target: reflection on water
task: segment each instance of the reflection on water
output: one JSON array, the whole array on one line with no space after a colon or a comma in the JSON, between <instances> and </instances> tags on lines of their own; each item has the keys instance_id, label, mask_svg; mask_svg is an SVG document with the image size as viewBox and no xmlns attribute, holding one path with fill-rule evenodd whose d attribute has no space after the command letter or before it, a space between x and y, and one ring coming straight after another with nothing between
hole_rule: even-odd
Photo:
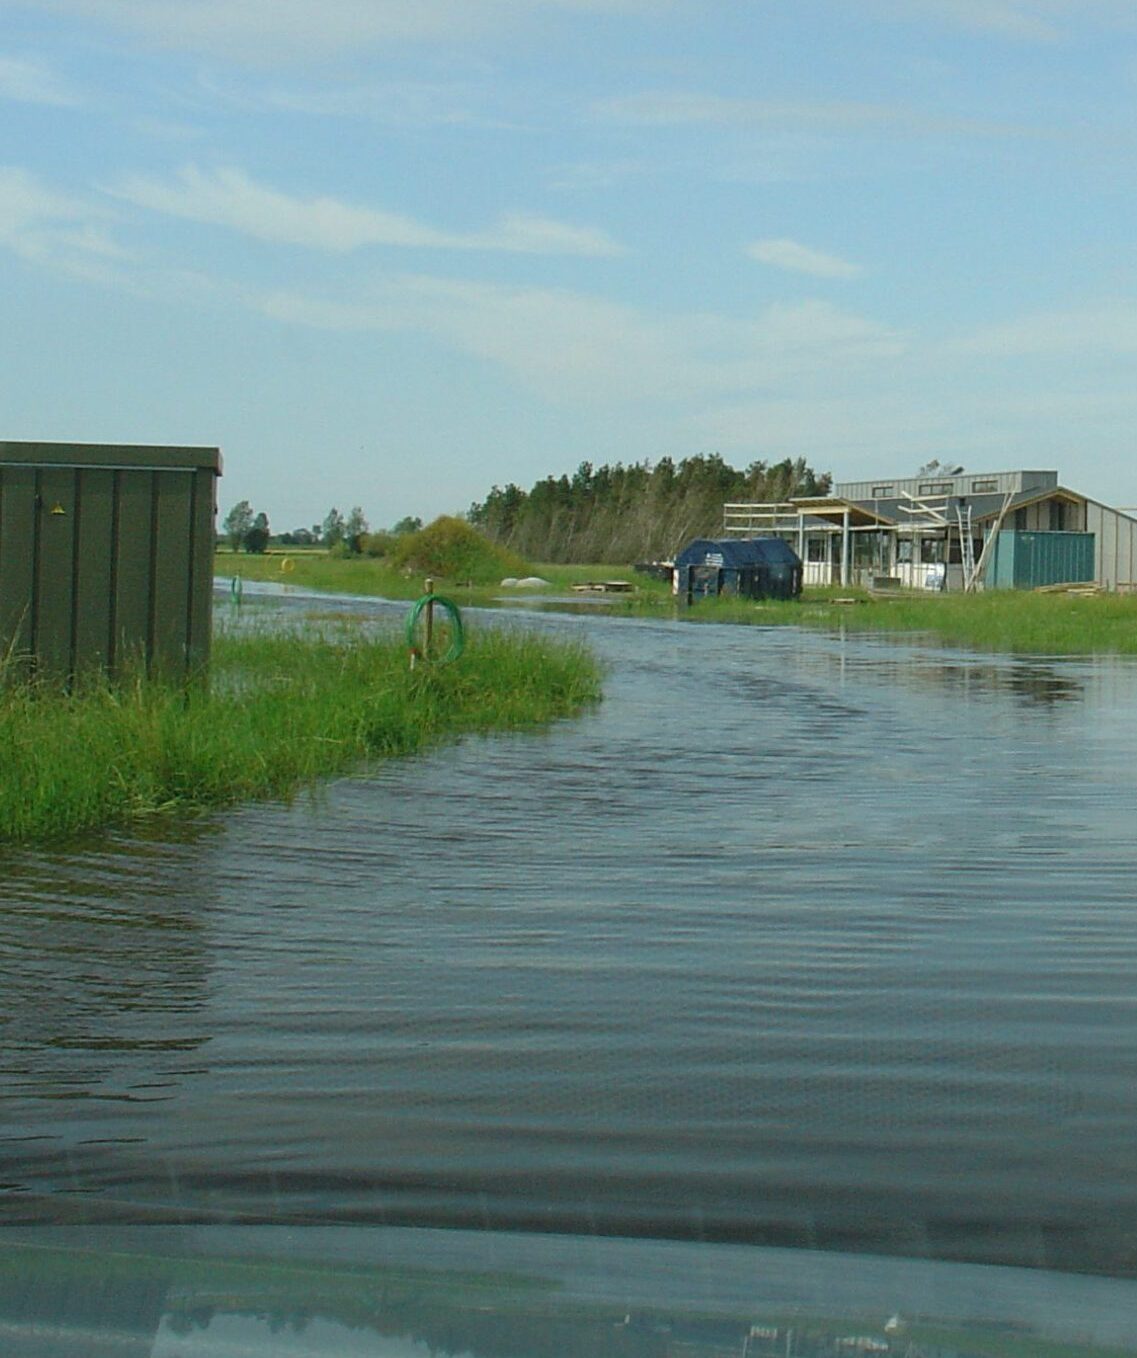
<instances>
[{"instance_id":1,"label":"reflection on water","mask_svg":"<svg viewBox=\"0 0 1137 1358\"><path fill-rule=\"evenodd\" d=\"M847 1352L901 1353L913 1358L995 1358L1008 1352L1078 1358L1137 1351L1132 1324L1137 1283L1014 1269L713 1245L453 1231L243 1228L98 1230L9 1232L0 1243L0 1340L16 1358L102 1358L247 1358L251 1355L319 1355L323 1358L510 1358L578 1354L594 1358L832 1358Z\"/></svg>"},{"instance_id":2,"label":"reflection on water","mask_svg":"<svg viewBox=\"0 0 1137 1358\"><path fill-rule=\"evenodd\" d=\"M359 1222L628 1234L888 1252L1123 1273L1137 1268L1137 924L1132 907L1136 668L1118 661L1048 663L790 631L550 617L511 621L588 637L610 665L607 699L597 711L547 732L474 741L337 782L315 799L229 812L182 839L128 840L11 861L5 941L4 1115L0 1166L9 1220ZM312 609L299 595L273 608ZM336 602L370 617L374 604Z\"/></svg>"},{"instance_id":3,"label":"reflection on water","mask_svg":"<svg viewBox=\"0 0 1137 1358\"><path fill-rule=\"evenodd\" d=\"M1084 694L1084 683L1073 663L1045 662L1019 657L992 661L966 653L951 652L946 655L933 648L920 654L919 663L913 663L912 645L900 646L894 638L873 640L870 653L846 655L846 648L829 658L844 682L845 678L899 685L907 689L927 690L930 697L949 692L964 702L969 698L980 699L999 693L1018 698L1025 703L1042 707L1080 699Z\"/></svg>"}]
</instances>

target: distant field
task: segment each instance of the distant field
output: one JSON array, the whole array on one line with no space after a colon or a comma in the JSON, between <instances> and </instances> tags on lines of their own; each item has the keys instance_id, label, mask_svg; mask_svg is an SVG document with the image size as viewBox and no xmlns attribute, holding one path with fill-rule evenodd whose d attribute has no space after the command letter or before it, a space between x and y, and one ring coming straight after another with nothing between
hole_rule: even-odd
<instances>
[{"instance_id":1,"label":"distant field","mask_svg":"<svg viewBox=\"0 0 1137 1358\"><path fill-rule=\"evenodd\" d=\"M298 551L275 549L260 555L222 551L215 556L215 574L224 579L238 574L242 579L296 584L323 590L398 599L416 599L424 590L424 575L393 570L380 558L331 556L321 549ZM621 579L635 583L638 600L670 600L668 585L635 574L631 568L608 565L563 565L539 564L526 569L549 583L543 590L504 591L499 584L469 585L465 581L436 577L435 590L452 596L458 603L490 605L504 593L565 593L581 581Z\"/></svg>"}]
</instances>

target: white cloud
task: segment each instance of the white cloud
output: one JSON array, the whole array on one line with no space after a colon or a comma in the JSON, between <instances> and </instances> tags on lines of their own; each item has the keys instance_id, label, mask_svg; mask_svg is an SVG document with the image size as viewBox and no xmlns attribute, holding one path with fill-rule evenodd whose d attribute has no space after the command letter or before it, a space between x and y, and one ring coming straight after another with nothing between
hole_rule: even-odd
<instances>
[{"instance_id":1,"label":"white cloud","mask_svg":"<svg viewBox=\"0 0 1137 1358\"><path fill-rule=\"evenodd\" d=\"M825 129L876 126L898 122L908 117L903 111L886 105L853 101L773 100L733 97L689 91L646 91L641 93L597 101L592 110L603 119L642 127L708 124Z\"/></svg>"},{"instance_id":2,"label":"white cloud","mask_svg":"<svg viewBox=\"0 0 1137 1358\"><path fill-rule=\"evenodd\" d=\"M1037 11L1049 7L996 0L878 0L877 8L891 16L909 20L927 18L972 30L1032 41L1052 41L1059 35L1050 17Z\"/></svg>"},{"instance_id":3,"label":"white cloud","mask_svg":"<svg viewBox=\"0 0 1137 1358\"><path fill-rule=\"evenodd\" d=\"M319 117L341 118L380 123L397 127L431 128L472 127L500 130L524 130L529 125L492 109L496 92L462 82L444 83L393 81L365 84L346 84L339 82L325 87L281 86L250 92L248 77L243 73L222 87L214 86L215 93L229 105Z\"/></svg>"},{"instance_id":4,"label":"white cloud","mask_svg":"<svg viewBox=\"0 0 1137 1358\"><path fill-rule=\"evenodd\" d=\"M84 201L55 192L21 167L0 166L0 248L7 248L28 261L60 268L76 275L91 278L106 278L105 261L120 258L123 253L107 234L100 219L104 215Z\"/></svg>"},{"instance_id":5,"label":"white cloud","mask_svg":"<svg viewBox=\"0 0 1137 1358\"><path fill-rule=\"evenodd\" d=\"M603 232L591 228L579 227L535 215L515 213L504 216L498 226L491 231L456 240L461 247L549 255L556 254L590 256L614 255L620 252L620 247Z\"/></svg>"},{"instance_id":6,"label":"white cloud","mask_svg":"<svg viewBox=\"0 0 1137 1358\"><path fill-rule=\"evenodd\" d=\"M334 252L346 252L369 246L492 251L526 254L598 256L617 254L619 248L605 233L532 215L511 214L486 231L467 233L446 232L401 214L351 204L331 197L300 198L259 183L237 169L220 169L209 173L189 165L168 183L140 176L129 176L109 190L116 196L147 209L190 220L227 227L259 239Z\"/></svg>"},{"instance_id":7,"label":"white cloud","mask_svg":"<svg viewBox=\"0 0 1137 1358\"><path fill-rule=\"evenodd\" d=\"M208 135L202 127L186 122L156 117L142 117L135 120L133 126L140 135L157 141L169 143L182 143L199 142Z\"/></svg>"},{"instance_id":8,"label":"white cloud","mask_svg":"<svg viewBox=\"0 0 1137 1358\"><path fill-rule=\"evenodd\" d=\"M573 12L630 12L659 10L662 0L413 0L235 0L41 0L42 6L106 23L162 46L208 52L258 63L277 58L306 60L395 43L460 39L510 28L540 13Z\"/></svg>"},{"instance_id":9,"label":"white cloud","mask_svg":"<svg viewBox=\"0 0 1137 1358\"><path fill-rule=\"evenodd\" d=\"M592 105L593 116L604 123L644 128L707 126L820 135L887 133L896 138L948 134L958 136L999 137L1039 134L1025 127L973 118L931 114L911 106L863 101L800 100L776 100L726 96L695 91L658 90L599 100Z\"/></svg>"},{"instance_id":10,"label":"white cloud","mask_svg":"<svg viewBox=\"0 0 1137 1358\"><path fill-rule=\"evenodd\" d=\"M648 399L665 403L717 394L753 392L781 384L870 371L904 352L904 340L885 326L821 302L773 306L747 320L710 313L654 315L595 296L561 290L463 282L424 276L406 276L377 284L368 294L345 301L285 290L246 299L265 314L292 323L342 331L409 331L426 333L453 348L497 365L553 402L625 403Z\"/></svg>"},{"instance_id":11,"label":"white cloud","mask_svg":"<svg viewBox=\"0 0 1137 1358\"><path fill-rule=\"evenodd\" d=\"M873 8L891 17L908 21L929 19L974 31L1022 41L1049 42L1059 41L1070 23L1132 26L1137 18L1132 0L872 0Z\"/></svg>"},{"instance_id":12,"label":"white cloud","mask_svg":"<svg viewBox=\"0 0 1137 1358\"><path fill-rule=\"evenodd\" d=\"M1132 355L1137 352L1137 305L1110 300L1062 311L1040 313L981 329L951 346L956 353L987 358L1061 357L1095 354Z\"/></svg>"},{"instance_id":13,"label":"white cloud","mask_svg":"<svg viewBox=\"0 0 1137 1358\"><path fill-rule=\"evenodd\" d=\"M833 255L821 252L787 238L769 238L753 242L747 248L747 254L759 262L784 270L816 277L845 279L857 276L862 272L860 266Z\"/></svg>"},{"instance_id":14,"label":"white cloud","mask_svg":"<svg viewBox=\"0 0 1137 1358\"><path fill-rule=\"evenodd\" d=\"M78 91L59 76L37 61L0 55L0 99L57 107L78 107L82 101Z\"/></svg>"}]
</instances>

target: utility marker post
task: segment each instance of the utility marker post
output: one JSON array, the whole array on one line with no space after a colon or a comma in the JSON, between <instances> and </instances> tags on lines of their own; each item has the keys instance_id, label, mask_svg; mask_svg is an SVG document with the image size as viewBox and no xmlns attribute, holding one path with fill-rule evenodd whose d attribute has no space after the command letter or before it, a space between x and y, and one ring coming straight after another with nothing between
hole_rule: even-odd
<instances>
[{"instance_id":1,"label":"utility marker post","mask_svg":"<svg viewBox=\"0 0 1137 1358\"><path fill-rule=\"evenodd\" d=\"M457 659L463 653L464 637L461 616L457 606L446 596L434 594L434 579L428 577L424 583L425 592L415 603L408 616L405 629L411 668L419 661L431 664L447 664ZM436 607L448 616L449 625L442 633L443 652L434 654L434 620Z\"/></svg>"}]
</instances>

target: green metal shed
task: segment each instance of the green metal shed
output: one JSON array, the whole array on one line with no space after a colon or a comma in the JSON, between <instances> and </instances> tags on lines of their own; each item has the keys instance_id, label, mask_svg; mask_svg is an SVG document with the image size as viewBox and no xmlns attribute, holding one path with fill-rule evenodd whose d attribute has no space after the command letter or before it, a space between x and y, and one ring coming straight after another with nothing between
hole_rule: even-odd
<instances>
[{"instance_id":1,"label":"green metal shed","mask_svg":"<svg viewBox=\"0 0 1137 1358\"><path fill-rule=\"evenodd\" d=\"M0 442L0 647L18 671L65 678L93 668L117 674L129 660L143 660L149 673L182 679L203 670L210 645L216 482L222 467L218 448Z\"/></svg>"},{"instance_id":2,"label":"green metal shed","mask_svg":"<svg viewBox=\"0 0 1137 1358\"><path fill-rule=\"evenodd\" d=\"M1052 584L1094 581L1095 577L1094 533L1055 531L1019 531L1004 529L999 532L994 548L994 555L987 572L988 588L1033 588Z\"/></svg>"}]
</instances>

